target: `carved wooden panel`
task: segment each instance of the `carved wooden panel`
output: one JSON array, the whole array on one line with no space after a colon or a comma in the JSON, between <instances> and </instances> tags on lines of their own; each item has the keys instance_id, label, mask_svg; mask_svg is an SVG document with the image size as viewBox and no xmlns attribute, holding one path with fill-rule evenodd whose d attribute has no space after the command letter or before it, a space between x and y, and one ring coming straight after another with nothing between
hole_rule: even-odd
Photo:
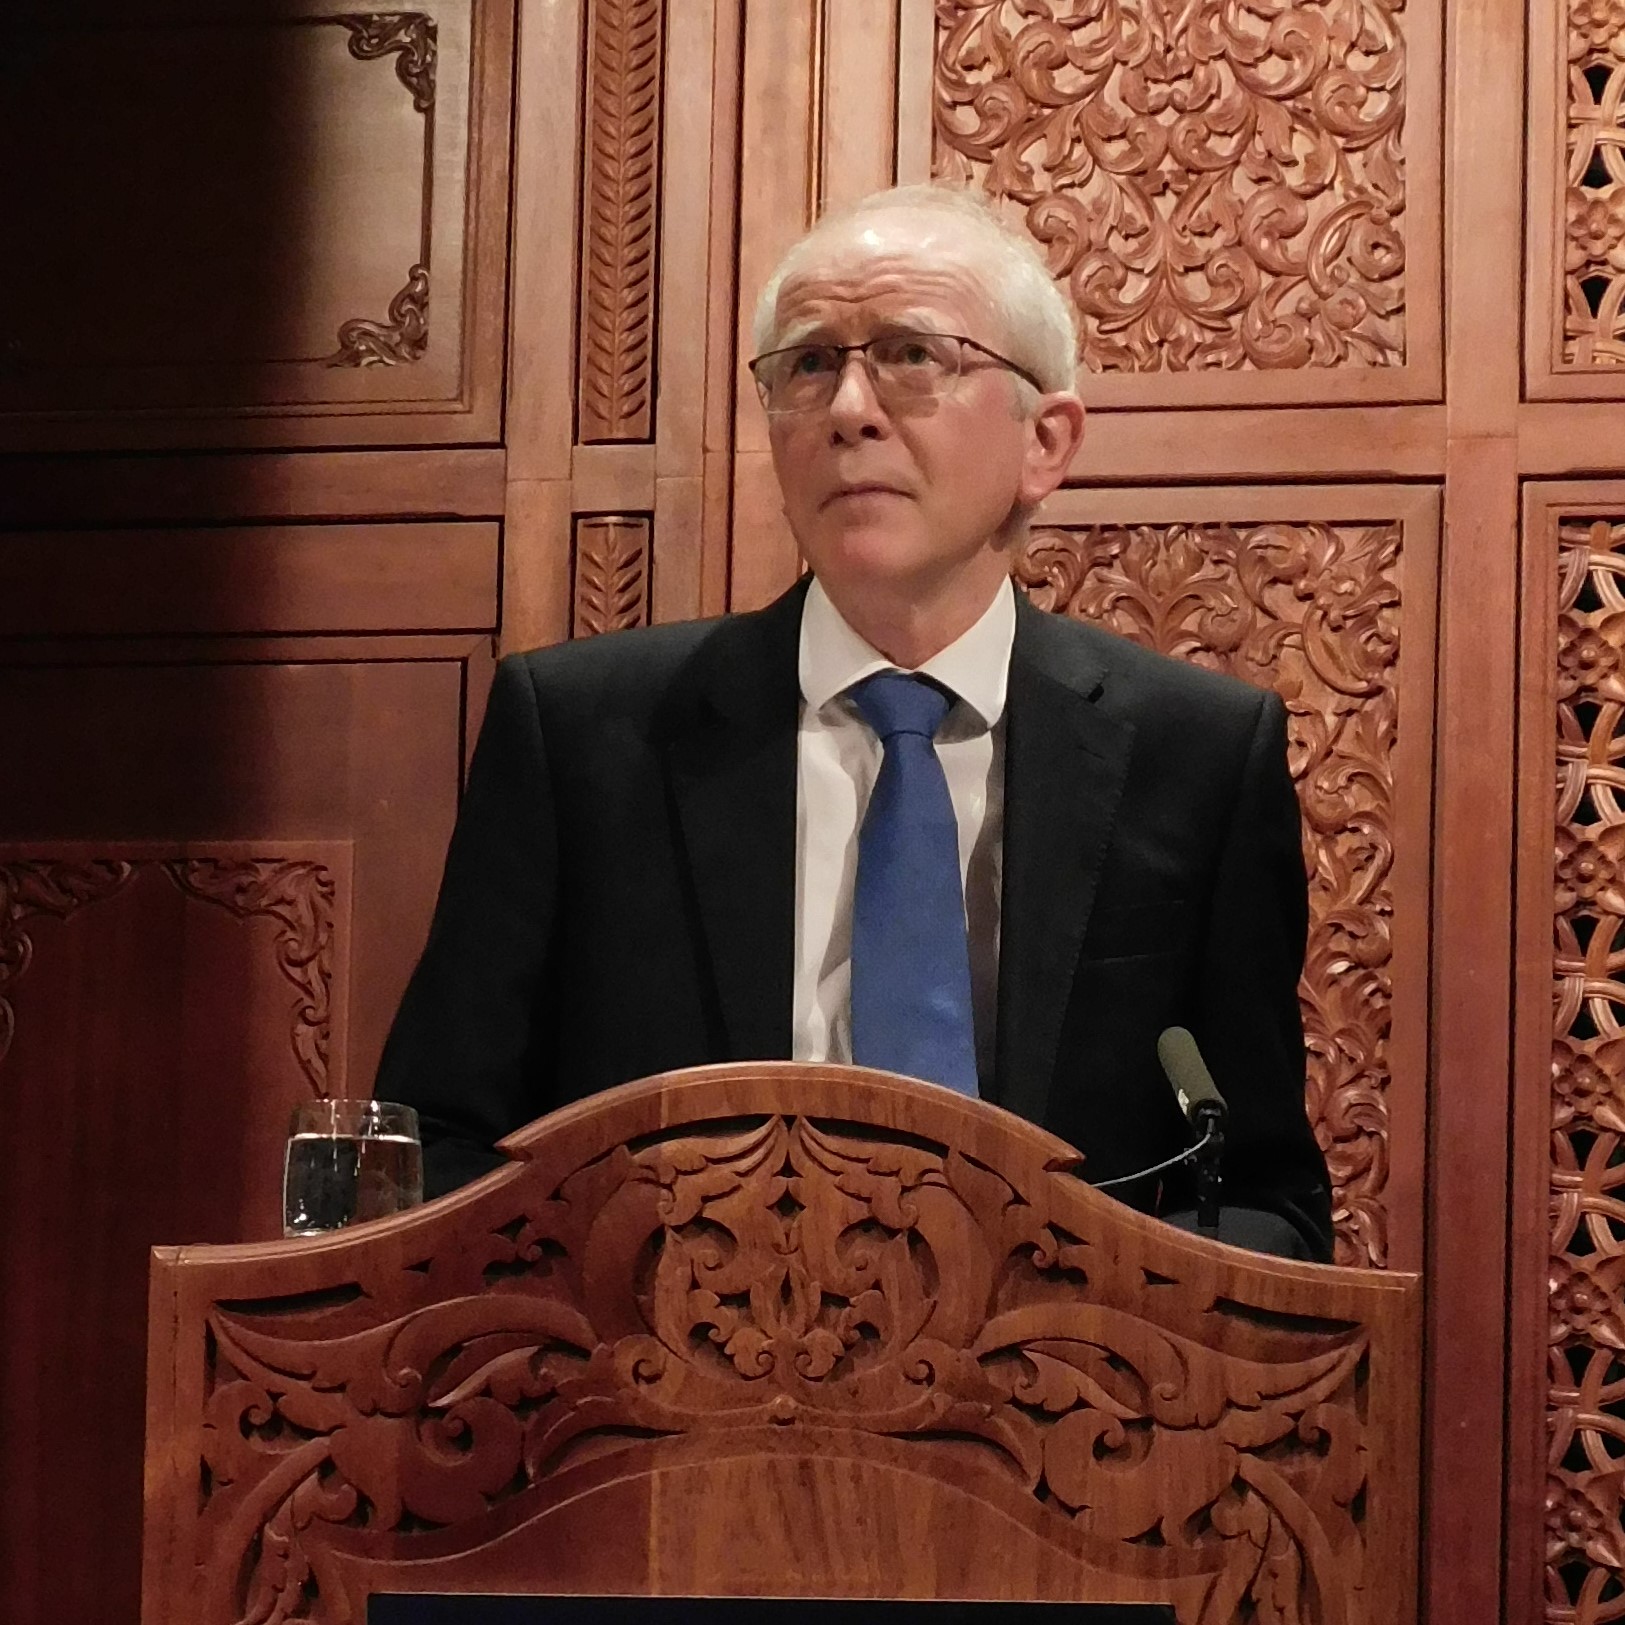
<instances>
[{"instance_id":1,"label":"carved wooden panel","mask_svg":"<svg viewBox=\"0 0 1625 1625\"><path fill-rule=\"evenodd\" d=\"M0 1070L13 1154L0 1188L0 1300L6 1304L6 1382L0 1385L0 1474L9 1486L0 1539L9 1620L83 1625L135 1618L141 1517L141 1349L149 1246L208 1238L225 1241L276 1234L282 1141L289 1105L316 1090L366 1092L400 991L422 945L458 797L469 702L490 680L490 634L241 636L313 602L332 625L365 624L369 597L418 627L434 624L437 597L456 621L494 622L492 527L441 527L439 559L404 527L290 527L97 534L83 551L59 534L60 565L84 564L89 613L31 569L9 578L38 613L34 636L7 639L0 668L0 724L11 765L0 800L0 870L7 878L0 935L0 1002L7 1040ZM135 573L120 547L186 573L177 596L223 636L157 642L161 594L130 590L130 637L66 640L61 633L107 622L120 582ZM49 1419L88 1416L95 1427L62 1428ZM256 583L281 583L258 605ZM414 590L393 572L420 571ZM71 1559L94 1545L94 1567Z\"/></svg>"},{"instance_id":2,"label":"carved wooden panel","mask_svg":"<svg viewBox=\"0 0 1625 1625\"><path fill-rule=\"evenodd\" d=\"M314 1094L328 1095L334 985L334 958L338 926L335 909L338 881L333 864L341 862L347 878L348 848L320 858L268 858L236 851L201 856L194 847L178 857L18 858L0 861L0 1066L5 1062L16 1028L16 985L32 963L34 934L29 924L36 915L66 921L79 909L118 894L147 868L165 877L184 895L216 905L241 920L269 919L276 927L272 951L277 970L293 989L288 1016L289 1049Z\"/></svg>"},{"instance_id":3,"label":"carved wooden panel","mask_svg":"<svg viewBox=\"0 0 1625 1625\"><path fill-rule=\"evenodd\" d=\"M653 560L653 528L651 515L582 515L575 520L574 578L571 636L577 637L648 624Z\"/></svg>"},{"instance_id":4,"label":"carved wooden panel","mask_svg":"<svg viewBox=\"0 0 1625 1625\"><path fill-rule=\"evenodd\" d=\"M186 1599L184 1625L249 1619L359 1619L370 1588L597 1590L818 1594L1165 1598L1190 1625L1250 1617L1387 1625L1410 1616L1408 1500L1416 1446L1404 1417L1417 1324L1403 1320L1407 1284L1270 1267L1178 1238L1052 1169L1059 1145L1031 1127L876 1074L743 1066L625 1087L523 1131L525 1169L342 1249L167 1266L181 1308L174 1351L156 1350L152 1387L166 1473L154 1489L149 1608ZM841 1092L838 1124L784 1109L828 1084ZM848 1551L862 1527L921 1520L917 1537ZM766 1486L783 1477L787 1502L775 1511Z\"/></svg>"},{"instance_id":5,"label":"carved wooden panel","mask_svg":"<svg viewBox=\"0 0 1625 1625\"><path fill-rule=\"evenodd\" d=\"M1625 395L1625 114L1625 12L1616 0L1574 0L1564 7L1532 4L1530 44L1530 294L1528 357L1533 395Z\"/></svg>"},{"instance_id":6,"label":"carved wooden panel","mask_svg":"<svg viewBox=\"0 0 1625 1625\"><path fill-rule=\"evenodd\" d=\"M583 443L653 439L653 370L657 276L657 218L662 100L662 0L588 0L585 69L585 171L582 185L580 359L578 440Z\"/></svg>"},{"instance_id":7,"label":"carved wooden panel","mask_svg":"<svg viewBox=\"0 0 1625 1625\"><path fill-rule=\"evenodd\" d=\"M0 442L25 446L472 440L495 437L501 368L501 323L488 291L501 287L506 148L487 139L507 129L507 80L485 62L512 29L506 7L442 0L406 11L370 11L351 0L253 0L226 13L161 13L137 27L66 14L22 21L0 77L0 137L31 159L0 178L0 206L13 241L43 245L0 262Z\"/></svg>"},{"instance_id":8,"label":"carved wooden panel","mask_svg":"<svg viewBox=\"0 0 1625 1625\"><path fill-rule=\"evenodd\" d=\"M1625 734L1625 511L1611 517L1564 519L1558 526L1556 829L1549 1175L1550 1229L1545 1561L1547 1620L1592 1625L1617 1617L1625 1566L1625 1486L1619 1467L1619 1442L1625 1427L1625 1203L1625 932L1625 779L1620 770Z\"/></svg>"},{"instance_id":9,"label":"carved wooden panel","mask_svg":"<svg viewBox=\"0 0 1625 1625\"><path fill-rule=\"evenodd\" d=\"M1424 398L1438 388L1438 8L1427 0L1328 0L1264 10L1158 0L1136 9L939 0L935 43L933 173L979 184L1036 238L1081 315L1080 360L1092 404L1260 404L1291 400Z\"/></svg>"},{"instance_id":10,"label":"carved wooden panel","mask_svg":"<svg viewBox=\"0 0 1625 1625\"><path fill-rule=\"evenodd\" d=\"M1137 642L1277 690L1288 706L1291 765L1302 809L1311 910L1310 937L1300 995L1309 1058L1308 1107L1333 1177L1338 1261L1383 1267L1390 1257L1390 1086L1393 1075L1395 860L1400 821L1396 793L1400 713L1401 571L1406 526L1396 521L1040 525L1018 559L1015 578L1041 607L1101 624ZM1421 912L1425 894L1411 889L1406 906ZM1412 838L1425 847L1426 823L1410 825ZM1424 606L1422 642L1432 636Z\"/></svg>"},{"instance_id":11,"label":"carved wooden panel","mask_svg":"<svg viewBox=\"0 0 1625 1625\"><path fill-rule=\"evenodd\" d=\"M279 1231L281 1147L289 1109L298 1099L344 1085L352 862L344 842L0 844L0 1090L6 1102L13 1159L0 1191L8 1354L0 1399L0 1468L9 1487L0 1544L9 1600L28 1619L133 1618L140 1508L142 1375L139 1354L146 1299L147 1248L178 1237L267 1238ZM66 1555L92 1539L98 1546L95 1574L78 1575ZM94 1428L62 1426L63 1417L96 1417ZM64 1285L79 1268L87 1272L76 1292Z\"/></svg>"}]
</instances>

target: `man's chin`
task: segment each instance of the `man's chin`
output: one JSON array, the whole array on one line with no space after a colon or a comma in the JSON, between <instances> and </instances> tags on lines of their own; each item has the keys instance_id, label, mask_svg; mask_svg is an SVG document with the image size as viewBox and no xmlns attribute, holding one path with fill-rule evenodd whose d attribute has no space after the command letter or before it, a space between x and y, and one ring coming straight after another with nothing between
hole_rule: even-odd
<instances>
[{"instance_id":1,"label":"man's chin","mask_svg":"<svg viewBox=\"0 0 1625 1625\"><path fill-rule=\"evenodd\" d=\"M828 586L833 582L853 590L899 591L929 575L938 559L919 539L867 528L848 528L833 536L824 536L814 548L802 549L814 574Z\"/></svg>"}]
</instances>

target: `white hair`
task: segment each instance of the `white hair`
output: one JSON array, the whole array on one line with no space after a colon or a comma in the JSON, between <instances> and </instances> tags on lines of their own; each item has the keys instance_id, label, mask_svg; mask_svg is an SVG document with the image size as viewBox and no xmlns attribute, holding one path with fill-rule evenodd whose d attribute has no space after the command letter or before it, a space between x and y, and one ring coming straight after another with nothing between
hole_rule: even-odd
<instances>
[{"instance_id":1,"label":"white hair","mask_svg":"<svg viewBox=\"0 0 1625 1625\"><path fill-rule=\"evenodd\" d=\"M1032 242L1005 225L979 194L943 184L899 186L872 194L824 216L786 252L762 288L753 317L753 342L758 355L773 348L777 338L777 305L784 282L813 262L828 238L860 217L876 213L918 212L950 217L963 233L964 258L979 280L1002 329L1006 357L1030 371L1048 393L1073 389L1076 375L1077 335L1073 310Z\"/></svg>"}]
</instances>

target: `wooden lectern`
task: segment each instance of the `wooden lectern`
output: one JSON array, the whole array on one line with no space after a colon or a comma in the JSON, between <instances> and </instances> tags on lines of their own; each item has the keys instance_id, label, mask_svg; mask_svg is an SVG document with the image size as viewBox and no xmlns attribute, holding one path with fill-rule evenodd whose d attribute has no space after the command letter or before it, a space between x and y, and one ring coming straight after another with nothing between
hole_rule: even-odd
<instances>
[{"instance_id":1,"label":"wooden lectern","mask_svg":"<svg viewBox=\"0 0 1625 1625\"><path fill-rule=\"evenodd\" d=\"M157 1250L152 1276L144 1595L144 1625L363 1624L371 1594L473 1592L1166 1601L1186 1625L1258 1618L1317 1625L1400 1625L1415 1618L1420 1296L1417 1278L1279 1262L1187 1236L1114 1203L1068 1172L1074 1151L996 1107L882 1073L755 1062L651 1078L578 1103L510 1137L515 1164L425 1209L318 1241Z\"/></svg>"}]
</instances>

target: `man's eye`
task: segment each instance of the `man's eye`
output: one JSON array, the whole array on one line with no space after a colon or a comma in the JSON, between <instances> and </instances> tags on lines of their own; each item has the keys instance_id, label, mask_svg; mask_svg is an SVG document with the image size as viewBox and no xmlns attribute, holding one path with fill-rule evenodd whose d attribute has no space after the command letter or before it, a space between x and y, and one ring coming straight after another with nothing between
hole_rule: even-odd
<instances>
[{"instance_id":1,"label":"man's eye","mask_svg":"<svg viewBox=\"0 0 1625 1625\"><path fill-rule=\"evenodd\" d=\"M792 354L788 359L788 372L790 376L805 377L819 376L833 370L833 352L824 347L807 347Z\"/></svg>"},{"instance_id":2,"label":"man's eye","mask_svg":"<svg viewBox=\"0 0 1625 1625\"><path fill-rule=\"evenodd\" d=\"M940 363L940 358L932 345L920 338L897 338L880 347L877 358L884 365L911 369L928 367Z\"/></svg>"}]
</instances>

